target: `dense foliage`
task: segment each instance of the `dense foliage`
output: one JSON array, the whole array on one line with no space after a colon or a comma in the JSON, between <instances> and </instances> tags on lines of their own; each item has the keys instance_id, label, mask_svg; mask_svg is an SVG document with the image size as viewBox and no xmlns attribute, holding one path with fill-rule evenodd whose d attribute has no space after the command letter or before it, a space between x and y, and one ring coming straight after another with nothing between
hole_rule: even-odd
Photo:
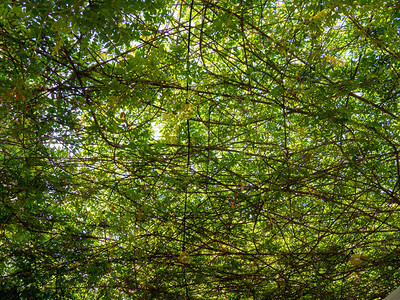
<instances>
[{"instance_id":1,"label":"dense foliage","mask_svg":"<svg viewBox=\"0 0 400 300\"><path fill-rule=\"evenodd\" d=\"M399 200L400 194L400 113L399 109L400 7L397 1L365 0L352 1L184 0L60 0L11 1L0 2L0 295L7 299L381 299L399 285L400 249Z\"/></svg>"}]
</instances>

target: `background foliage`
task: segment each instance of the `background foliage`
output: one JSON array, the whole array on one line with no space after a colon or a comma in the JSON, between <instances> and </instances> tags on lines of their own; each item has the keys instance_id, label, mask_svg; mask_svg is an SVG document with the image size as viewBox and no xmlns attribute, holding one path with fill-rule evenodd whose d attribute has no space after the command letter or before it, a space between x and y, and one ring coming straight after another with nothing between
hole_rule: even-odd
<instances>
[{"instance_id":1,"label":"background foliage","mask_svg":"<svg viewBox=\"0 0 400 300\"><path fill-rule=\"evenodd\" d=\"M197 0L193 2L163 0L43 1L6 1L0 3L0 277L1 294L8 299L184 299L381 299L399 285L400 250L399 227L399 89L400 7L397 1L289 1ZM358 254L362 263L354 265L348 260Z\"/></svg>"}]
</instances>

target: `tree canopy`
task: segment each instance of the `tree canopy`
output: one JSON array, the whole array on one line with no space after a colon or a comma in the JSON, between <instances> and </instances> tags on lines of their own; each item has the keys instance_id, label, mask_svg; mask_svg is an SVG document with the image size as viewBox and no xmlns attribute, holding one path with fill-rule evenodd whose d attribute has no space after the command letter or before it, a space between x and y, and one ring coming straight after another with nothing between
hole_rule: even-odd
<instances>
[{"instance_id":1,"label":"tree canopy","mask_svg":"<svg viewBox=\"0 0 400 300\"><path fill-rule=\"evenodd\" d=\"M350 1L254 0L58 0L5 1L0 4L0 294L11 299L382 299L400 284L400 160L399 62L400 56L400 6L397 1L367 0Z\"/></svg>"}]
</instances>

